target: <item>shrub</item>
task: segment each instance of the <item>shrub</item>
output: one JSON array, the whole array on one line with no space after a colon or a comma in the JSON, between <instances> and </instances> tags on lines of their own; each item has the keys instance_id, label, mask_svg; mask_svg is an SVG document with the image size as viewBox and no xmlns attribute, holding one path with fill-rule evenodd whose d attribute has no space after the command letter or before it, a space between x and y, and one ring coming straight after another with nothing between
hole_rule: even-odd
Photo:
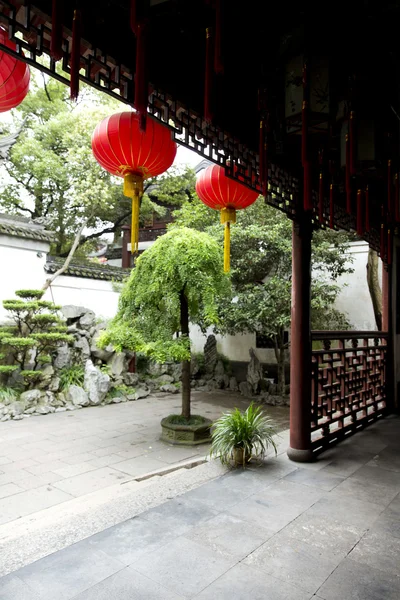
<instances>
[{"instance_id":1,"label":"shrub","mask_svg":"<svg viewBox=\"0 0 400 600\"><path fill-rule=\"evenodd\" d=\"M40 366L51 363L51 355L61 343L71 343L74 337L67 335L64 320L59 317L58 312L60 307L51 302L42 300L43 290L18 290L16 294L17 298L3 301L3 306L10 314L13 324L0 328L0 347L1 353L0 362L6 360L13 363L0 365L0 374L9 375L14 371L19 369L26 386L31 387L35 385L41 376Z\"/></svg>"},{"instance_id":2,"label":"shrub","mask_svg":"<svg viewBox=\"0 0 400 600\"><path fill-rule=\"evenodd\" d=\"M69 386L74 385L81 387L83 387L84 381L84 376L85 372L83 367L79 365L74 365L69 367L65 367L60 370L60 386L61 390L66 390Z\"/></svg>"},{"instance_id":3,"label":"shrub","mask_svg":"<svg viewBox=\"0 0 400 600\"><path fill-rule=\"evenodd\" d=\"M18 392L16 389L9 387L0 387L0 402L4 404L8 404L18 399Z\"/></svg>"}]
</instances>

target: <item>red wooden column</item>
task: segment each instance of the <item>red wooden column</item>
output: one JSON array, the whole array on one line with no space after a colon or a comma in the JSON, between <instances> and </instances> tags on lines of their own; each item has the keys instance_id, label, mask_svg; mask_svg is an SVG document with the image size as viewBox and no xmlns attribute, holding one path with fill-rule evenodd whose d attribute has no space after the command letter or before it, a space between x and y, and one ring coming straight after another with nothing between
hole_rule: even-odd
<instances>
[{"instance_id":1,"label":"red wooden column","mask_svg":"<svg viewBox=\"0 0 400 600\"><path fill-rule=\"evenodd\" d=\"M390 303L389 292L390 288L389 281L389 270L388 266L382 263L382 331L387 332L389 331L389 317Z\"/></svg>"},{"instance_id":2,"label":"red wooden column","mask_svg":"<svg viewBox=\"0 0 400 600\"><path fill-rule=\"evenodd\" d=\"M293 222L292 245L292 297L291 320L291 347L290 370L290 446L288 450L288 455L291 460L299 462L308 462L314 459L311 449L311 330L310 315L311 293L311 252L312 228L310 219L305 214L299 223Z\"/></svg>"}]
</instances>

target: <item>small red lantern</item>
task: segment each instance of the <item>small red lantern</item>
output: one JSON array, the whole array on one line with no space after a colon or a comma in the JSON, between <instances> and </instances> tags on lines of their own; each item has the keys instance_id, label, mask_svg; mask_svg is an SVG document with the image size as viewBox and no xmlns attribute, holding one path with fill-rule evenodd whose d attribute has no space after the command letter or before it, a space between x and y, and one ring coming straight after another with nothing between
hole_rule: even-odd
<instances>
[{"instance_id":1,"label":"small red lantern","mask_svg":"<svg viewBox=\"0 0 400 600\"><path fill-rule=\"evenodd\" d=\"M30 73L28 65L22 61L0 50L0 112L5 112L19 105L24 99L29 91ZM5 30L0 27L0 43L14 51L16 50L16 46L14 42L10 41Z\"/></svg>"},{"instance_id":2,"label":"small red lantern","mask_svg":"<svg viewBox=\"0 0 400 600\"><path fill-rule=\"evenodd\" d=\"M224 260L224 269L226 273L230 270L230 225L236 223L236 210L244 209L253 204L258 197L258 192L251 190L239 182L226 176L224 168L217 165L212 165L201 172L196 184L196 190L197 194L204 204L216 210L220 210L221 214L221 223L225 225Z\"/></svg>"},{"instance_id":3,"label":"small red lantern","mask_svg":"<svg viewBox=\"0 0 400 600\"><path fill-rule=\"evenodd\" d=\"M92 151L99 164L113 175L124 178L124 194L132 199L131 251L135 254L138 250L139 236L139 215L140 199L143 194L143 180L162 174L171 166L175 158L177 146L172 140L168 129L154 120L149 120L145 131L140 130L138 113L130 112L123 112L106 117L96 128L92 137Z\"/></svg>"}]
</instances>

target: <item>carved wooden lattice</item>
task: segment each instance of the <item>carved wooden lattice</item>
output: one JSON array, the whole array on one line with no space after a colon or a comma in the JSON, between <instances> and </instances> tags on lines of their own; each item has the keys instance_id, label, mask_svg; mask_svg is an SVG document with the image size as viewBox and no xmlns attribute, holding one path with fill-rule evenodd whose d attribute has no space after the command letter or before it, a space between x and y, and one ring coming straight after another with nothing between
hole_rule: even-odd
<instances>
[{"instance_id":1,"label":"carved wooden lattice","mask_svg":"<svg viewBox=\"0 0 400 600\"><path fill-rule=\"evenodd\" d=\"M325 449L328 445L369 424L385 413L387 404L385 383L387 358L387 334L380 332L344 332L312 332L313 347L312 358L311 430L312 447L314 451ZM319 345L323 349L316 349Z\"/></svg>"}]
</instances>

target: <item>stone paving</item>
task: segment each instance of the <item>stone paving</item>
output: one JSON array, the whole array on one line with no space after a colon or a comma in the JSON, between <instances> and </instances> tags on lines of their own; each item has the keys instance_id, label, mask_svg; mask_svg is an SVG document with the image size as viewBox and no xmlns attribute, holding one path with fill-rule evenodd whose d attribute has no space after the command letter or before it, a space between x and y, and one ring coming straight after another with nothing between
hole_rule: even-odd
<instances>
[{"instance_id":1,"label":"stone paving","mask_svg":"<svg viewBox=\"0 0 400 600\"><path fill-rule=\"evenodd\" d=\"M0 423L0 525L108 487L134 479L150 472L164 470L183 461L203 459L208 451L207 445L190 448L171 446L159 441L161 418L171 413L180 412L180 396L152 397L129 403L82 409L78 411L52 414L23 420ZM219 392L211 394L193 393L193 411L213 419L218 417L225 410L234 406L244 408L249 404L240 396ZM286 428L288 420L288 409L272 409L281 424L281 428Z\"/></svg>"},{"instance_id":2,"label":"stone paving","mask_svg":"<svg viewBox=\"0 0 400 600\"><path fill-rule=\"evenodd\" d=\"M29 565L0 579L0 600L174 600L195 598L199 600L327 600L397 600L400 596L400 418L390 416L325 453L316 463L305 465L292 464L283 453L249 469L228 472L205 484Z\"/></svg>"}]
</instances>

